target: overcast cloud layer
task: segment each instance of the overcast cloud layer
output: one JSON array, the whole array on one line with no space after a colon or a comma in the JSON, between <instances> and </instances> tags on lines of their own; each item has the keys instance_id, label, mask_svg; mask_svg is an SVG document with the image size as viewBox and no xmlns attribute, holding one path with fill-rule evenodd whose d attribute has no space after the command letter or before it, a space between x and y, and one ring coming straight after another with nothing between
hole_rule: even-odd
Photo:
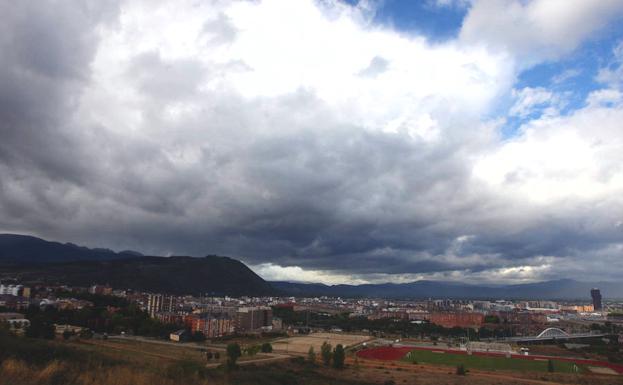
<instances>
[{"instance_id":1,"label":"overcast cloud layer","mask_svg":"<svg viewBox=\"0 0 623 385\"><path fill-rule=\"evenodd\" d=\"M621 23L623 1L609 0L461 1L453 6L469 8L457 37L441 42L374 23L375 3L363 2L355 7L331 0L193 1L62 2L0 0L0 232L26 233L57 240L160 255L181 254L199 256L211 253L239 257L266 278L349 283L435 279L502 282L530 281L566 277L590 280L617 280L623 270L623 43L614 47L594 78L597 85L576 108L566 109L567 94L545 87L519 87L517 77L540 63L559 61ZM502 134L511 120L520 122L512 136ZM558 83L578 74L559 73Z\"/></svg>"}]
</instances>

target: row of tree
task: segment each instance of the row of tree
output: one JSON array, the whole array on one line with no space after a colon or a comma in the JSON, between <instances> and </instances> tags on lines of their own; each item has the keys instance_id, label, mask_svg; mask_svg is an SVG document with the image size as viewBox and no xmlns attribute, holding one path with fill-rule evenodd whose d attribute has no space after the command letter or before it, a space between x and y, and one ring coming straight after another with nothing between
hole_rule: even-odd
<instances>
[{"instance_id":1,"label":"row of tree","mask_svg":"<svg viewBox=\"0 0 623 385\"><path fill-rule=\"evenodd\" d=\"M339 344L334 348L332 350L332 345L325 341L321 346L320 356L322 361L323 365L328 367L331 366L337 369L341 369L344 367L345 355L345 351L343 345ZM316 362L316 353L312 345L308 351L308 361L315 366Z\"/></svg>"},{"instance_id":2,"label":"row of tree","mask_svg":"<svg viewBox=\"0 0 623 385\"><path fill-rule=\"evenodd\" d=\"M26 330L26 336L38 338L54 338L53 324L67 324L84 327L99 333L116 333L125 332L138 335L163 338L167 338L171 332L179 329L179 325L166 324L152 318L135 304L110 296L90 296L89 299L93 300L94 306L85 307L81 309L66 309L62 310L51 307L41 308L37 306L30 306L25 312L25 317L30 320L30 326ZM193 340L200 341L206 338L201 334L192 335Z\"/></svg>"},{"instance_id":3,"label":"row of tree","mask_svg":"<svg viewBox=\"0 0 623 385\"><path fill-rule=\"evenodd\" d=\"M386 319L369 319L365 317L352 317L347 313L333 315L313 312L302 312L287 308L273 307L273 314L283 320L284 324L302 327L306 326L328 330L332 328L338 328L347 332L366 331L381 337L388 335L395 336L399 335L403 338L416 337L446 337L455 338L468 336L473 339L500 337L507 337L512 335L511 325L503 325L498 316L489 316L486 321L495 327L483 327L476 331L458 327L448 328L428 322L418 323L412 323L408 320Z\"/></svg>"},{"instance_id":4,"label":"row of tree","mask_svg":"<svg viewBox=\"0 0 623 385\"><path fill-rule=\"evenodd\" d=\"M258 350L264 353L268 353L272 352L272 345L269 343L265 343L260 346L257 345L243 349L236 343L232 343L227 345L226 353L227 357L226 365L228 369L232 369L236 368L238 359L242 356L243 352L249 355L254 355ZM332 345L325 341L321 347L320 355L323 365L328 367L332 366L333 368L340 369L344 368L345 358L345 352L343 345L339 344L333 349ZM311 365L316 365L317 358L313 346L311 346L308 352L308 360Z\"/></svg>"}]
</instances>

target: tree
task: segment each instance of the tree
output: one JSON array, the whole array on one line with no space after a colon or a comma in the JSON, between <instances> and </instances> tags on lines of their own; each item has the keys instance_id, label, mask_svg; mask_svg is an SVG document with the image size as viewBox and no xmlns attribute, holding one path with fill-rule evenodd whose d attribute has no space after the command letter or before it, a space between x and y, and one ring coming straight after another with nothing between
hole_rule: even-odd
<instances>
[{"instance_id":1,"label":"tree","mask_svg":"<svg viewBox=\"0 0 623 385\"><path fill-rule=\"evenodd\" d=\"M321 355L323 362L324 366L330 366L332 355L332 345L324 341L321 347Z\"/></svg>"},{"instance_id":2,"label":"tree","mask_svg":"<svg viewBox=\"0 0 623 385\"><path fill-rule=\"evenodd\" d=\"M342 369L344 366L345 356L345 352L343 346L340 344L338 344L333 351L333 367L337 369Z\"/></svg>"},{"instance_id":3,"label":"tree","mask_svg":"<svg viewBox=\"0 0 623 385\"><path fill-rule=\"evenodd\" d=\"M552 359L548 360L548 364L547 371L551 373L555 371L554 369L554 365L552 360L550 360Z\"/></svg>"},{"instance_id":4,"label":"tree","mask_svg":"<svg viewBox=\"0 0 623 385\"><path fill-rule=\"evenodd\" d=\"M49 322L42 317L36 317L31 320L30 326L28 326L25 332L26 337L36 338L53 339L55 338L55 330L53 324Z\"/></svg>"},{"instance_id":5,"label":"tree","mask_svg":"<svg viewBox=\"0 0 623 385\"><path fill-rule=\"evenodd\" d=\"M242 355L240 346L236 343L232 343L227 345L227 367L231 369L235 368L237 359Z\"/></svg>"},{"instance_id":6,"label":"tree","mask_svg":"<svg viewBox=\"0 0 623 385\"><path fill-rule=\"evenodd\" d=\"M192 333L190 339L195 342L202 342L206 340L205 334L203 332L199 331L196 331Z\"/></svg>"},{"instance_id":7,"label":"tree","mask_svg":"<svg viewBox=\"0 0 623 385\"><path fill-rule=\"evenodd\" d=\"M272 345L268 342L266 342L261 345L261 352L264 353L271 353L273 350Z\"/></svg>"},{"instance_id":8,"label":"tree","mask_svg":"<svg viewBox=\"0 0 623 385\"><path fill-rule=\"evenodd\" d=\"M310 347L307 354L308 361L313 365L315 365L316 361L316 354L312 345Z\"/></svg>"}]
</instances>

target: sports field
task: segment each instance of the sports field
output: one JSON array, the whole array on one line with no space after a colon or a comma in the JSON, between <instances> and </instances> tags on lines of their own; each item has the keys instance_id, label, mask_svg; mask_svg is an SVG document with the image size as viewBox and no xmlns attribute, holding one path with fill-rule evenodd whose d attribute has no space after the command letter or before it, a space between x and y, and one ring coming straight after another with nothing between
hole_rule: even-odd
<instances>
[{"instance_id":1,"label":"sports field","mask_svg":"<svg viewBox=\"0 0 623 385\"><path fill-rule=\"evenodd\" d=\"M467 369L494 370L531 371L548 372L548 364L547 360L531 360L501 357L475 355L455 354L440 351L422 350L413 350L404 356L403 361L453 366L455 367L461 364ZM582 368L570 362L566 362L553 360L554 372L565 373L583 372Z\"/></svg>"},{"instance_id":2,"label":"sports field","mask_svg":"<svg viewBox=\"0 0 623 385\"><path fill-rule=\"evenodd\" d=\"M332 333L312 333L314 334L304 335L277 340L272 343L274 351L301 354L306 354L311 346L313 347L316 353L320 353L320 347L325 341L334 347L338 344L341 344L345 347L347 347L358 344L371 339L370 336Z\"/></svg>"}]
</instances>

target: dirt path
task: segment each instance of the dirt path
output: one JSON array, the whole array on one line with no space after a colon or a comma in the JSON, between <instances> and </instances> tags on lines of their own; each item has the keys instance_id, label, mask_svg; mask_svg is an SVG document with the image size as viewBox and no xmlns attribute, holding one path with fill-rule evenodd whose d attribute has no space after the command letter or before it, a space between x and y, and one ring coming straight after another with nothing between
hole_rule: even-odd
<instances>
[{"instance_id":1,"label":"dirt path","mask_svg":"<svg viewBox=\"0 0 623 385\"><path fill-rule=\"evenodd\" d=\"M113 343L109 343L101 341L96 341L82 340L81 343L102 347L116 351L137 353L143 355L174 361L178 361L184 359L183 357L179 357L175 356L161 354L152 352L148 352L144 350L139 349L135 349L128 346L121 346Z\"/></svg>"},{"instance_id":2,"label":"dirt path","mask_svg":"<svg viewBox=\"0 0 623 385\"><path fill-rule=\"evenodd\" d=\"M178 361L186 359L186 357L180 356L175 354L169 355L153 352L131 347L131 346L115 344L114 342L92 341L85 340L81 342L91 345L98 346L117 351L137 353L142 355L174 361ZM266 364L285 360L291 358L291 356L277 353L262 353L257 356L252 358L246 357L238 361L238 365L241 366L256 364ZM221 365L224 362L211 362L206 365L207 368L215 368ZM179 348L180 344L175 346Z\"/></svg>"},{"instance_id":3,"label":"dirt path","mask_svg":"<svg viewBox=\"0 0 623 385\"><path fill-rule=\"evenodd\" d=\"M162 345L166 345L200 350L209 349L225 351L227 347L219 344L201 344L185 342L184 343L167 341L159 340L151 338L136 336L122 336L114 335L107 338L110 340L115 340L128 341L148 343Z\"/></svg>"}]
</instances>

